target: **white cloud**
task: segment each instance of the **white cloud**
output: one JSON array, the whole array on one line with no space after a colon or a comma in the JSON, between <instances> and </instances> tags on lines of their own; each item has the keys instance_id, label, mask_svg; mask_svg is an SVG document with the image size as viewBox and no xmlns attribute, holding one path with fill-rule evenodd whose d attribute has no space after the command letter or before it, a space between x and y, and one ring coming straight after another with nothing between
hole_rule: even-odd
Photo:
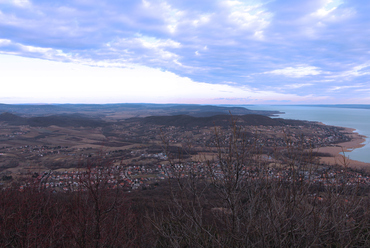
<instances>
[{"instance_id":1,"label":"white cloud","mask_svg":"<svg viewBox=\"0 0 370 248\"><path fill-rule=\"evenodd\" d=\"M184 14L184 12L174 7L169 3L171 1L142 1L143 7L144 7L146 12L150 13L156 17L164 22L164 26L168 32L172 34L176 32L180 21Z\"/></svg>"},{"instance_id":2,"label":"white cloud","mask_svg":"<svg viewBox=\"0 0 370 248\"><path fill-rule=\"evenodd\" d=\"M288 77L299 78L311 75L318 75L322 73L322 72L318 67L312 66L299 66L295 67L287 67L282 69L278 69L266 72L263 74L269 74L280 75Z\"/></svg>"},{"instance_id":3,"label":"white cloud","mask_svg":"<svg viewBox=\"0 0 370 248\"><path fill-rule=\"evenodd\" d=\"M151 5L152 4L148 1L144 0L142 0L143 5L145 8L149 8Z\"/></svg>"},{"instance_id":4,"label":"white cloud","mask_svg":"<svg viewBox=\"0 0 370 248\"><path fill-rule=\"evenodd\" d=\"M8 46L12 43L11 40L7 39L0 39L0 46Z\"/></svg>"},{"instance_id":5,"label":"white cloud","mask_svg":"<svg viewBox=\"0 0 370 248\"><path fill-rule=\"evenodd\" d=\"M168 71L195 82L205 82L209 85L230 81L235 82L235 86L250 85L251 89L239 89L254 95L260 89L286 93L293 92L299 95L322 96L326 94L334 99L341 94L340 85L349 86L348 80L357 85L369 81L370 71L369 19L370 2L362 1L322 0L299 1L291 0L217 0L189 1L167 0L115 1L80 0L67 2L58 0L46 1L0 0L0 54L9 54L98 67L133 68L140 66ZM319 91L309 85L321 83ZM283 94L287 97L296 97Z\"/></svg>"},{"instance_id":6,"label":"white cloud","mask_svg":"<svg viewBox=\"0 0 370 248\"><path fill-rule=\"evenodd\" d=\"M359 77L370 75L370 64L369 62L354 66L349 70L344 70L336 73L332 73L325 77L332 81L335 79L340 80L349 80L354 78Z\"/></svg>"},{"instance_id":7,"label":"white cloud","mask_svg":"<svg viewBox=\"0 0 370 248\"><path fill-rule=\"evenodd\" d=\"M210 14L203 14L201 15L196 19L192 21L193 25L197 27L198 26L206 24L208 24L211 19L212 15Z\"/></svg>"},{"instance_id":8,"label":"white cloud","mask_svg":"<svg viewBox=\"0 0 370 248\"><path fill-rule=\"evenodd\" d=\"M9 3L14 5L18 7L26 7L31 5L30 1L28 0L0 0L0 4L5 3L5 4Z\"/></svg>"},{"instance_id":9,"label":"white cloud","mask_svg":"<svg viewBox=\"0 0 370 248\"><path fill-rule=\"evenodd\" d=\"M263 39L264 38L263 34L263 30L269 26L272 14L263 9L261 4L247 4L246 2L238 1L225 1L224 4L228 12L227 17L228 22L233 25L234 29L239 30L245 30L250 31L252 35L251 38Z\"/></svg>"},{"instance_id":10,"label":"white cloud","mask_svg":"<svg viewBox=\"0 0 370 248\"><path fill-rule=\"evenodd\" d=\"M354 91L363 93L366 92L364 93L370 92L370 88L361 88L363 89L358 89Z\"/></svg>"},{"instance_id":11,"label":"white cloud","mask_svg":"<svg viewBox=\"0 0 370 248\"><path fill-rule=\"evenodd\" d=\"M314 12L309 15L316 18L324 18L329 16L330 14L331 16L331 18L335 18L335 14L333 13L342 3L343 5L343 1L339 0L327 0L323 1L322 7L318 9Z\"/></svg>"},{"instance_id":12,"label":"white cloud","mask_svg":"<svg viewBox=\"0 0 370 248\"><path fill-rule=\"evenodd\" d=\"M356 88L360 88L364 86L362 85L346 85L342 86L334 86L329 89L329 91L337 91L342 90Z\"/></svg>"},{"instance_id":13,"label":"white cloud","mask_svg":"<svg viewBox=\"0 0 370 248\"><path fill-rule=\"evenodd\" d=\"M24 45L19 43L13 42L10 40L4 39L0 39L0 49L1 47L5 48L11 51L6 51L0 52L0 54L3 53L3 54L24 55L31 57L35 57L44 59L60 61L74 61L73 57L67 54L63 53L63 51L58 49L40 47L30 46Z\"/></svg>"},{"instance_id":14,"label":"white cloud","mask_svg":"<svg viewBox=\"0 0 370 248\"><path fill-rule=\"evenodd\" d=\"M177 64L174 62L179 60L180 56L173 51L177 49L180 49L182 45L180 43L170 39L163 40L148 36L136 35L138 37L126 38L118 39L113 41L106 44L107 50L102 50L101 53L108 53L113 55L111 56L117 57L116 53L120 54L121 57L133 63L146 63L151 62L161 66L170 68Z\"/></svg>"},{"instance_id":15,"label":"white cloud","mask_svg":"<svg viewBox=\"0 0 370 248\"><path fill-rule=\"evenodd\" d=\"M291 84L285 85L285 88L292 89L296 89L308 86L312 86L314 84L310 83L302 83L298 84Z\"/></svg>"},{"instance_id":16,"label":"white cloud","mask_svg":"<svg viewBox=\"0 0 370 248\"><path fill-rule=\"evenodd\" d=\"M338 8L343 4L343 0L321 0L319 6L319 7L312 12L308 13L300 18L291 22L299 27L298 33L306 36L313 39L319 39L326 36L326 32L324 31L332 32L329 28L330 25L342 22L349 19L355 15L355 11L350 8Z\"/></svg>"},{"instance_id":17,"label":"white cloud","mask_svg":"<svg viewBox=\"0 0 370 248\"><path fill-rule=\"evenodd\" d=\"M81 102L85 103L92 102L106 103L121 102L154 102L158 103L173 102L193 103L207 101L218 98L243 98L260 99L258 101L290 99L294 101L305 101L312 96L299 96L291 94L283 94L267 91L260 91L247 88L240 88L225 84L212 84L197 82L185 77L181 77L173 73L150 68L137 66L132 68L92 67L77 64L45 61L5 55L0 55L0 66L4 70L0 77L0 82L5 82L0 93L0 102L9 101L9 99L17 99L18 103L33 102Z\"/></svg>"},{"instance_id":18,"label":"white cloud","mask_svg":"<svg viewBox=\"0 0 370 248\"><path fill-rule=\"evenodd\" d=\"M353 76L357 77L361 76L368 75L370 74L370 63L366 63L354 67L352 70L345 73L346 74L349 76Z\"/></svg>"},{"instance_id":19,"label":"white cloud","mask_svg":"<svg viewBox=\"0 0 370 248\"><path fill-rule=\"evenodd\" d=\"M182 45L178 42L174 41L170 39L164 40L158 39L154 37L145 36L141 35L138 35L138 37L136 40L140 42L144 47L151 48L169 47L174 48L180 48L181 46Z\"/></svg>"}]
</instances>

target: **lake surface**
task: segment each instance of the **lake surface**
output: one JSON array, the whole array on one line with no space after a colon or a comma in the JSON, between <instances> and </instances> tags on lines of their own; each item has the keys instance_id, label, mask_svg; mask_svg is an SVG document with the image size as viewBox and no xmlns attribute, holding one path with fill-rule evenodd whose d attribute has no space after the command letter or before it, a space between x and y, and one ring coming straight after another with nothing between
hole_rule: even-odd
<instances>
[{"instance_id":1,"label":"lake surface","mask_svg":"<svg viewBox=\"0 0 370 248\"><path fill-rule=\"evenodd\" d=\"M366 136L365 147L354 149L353 151L345 154L351 159L360 161L370 163L370 109L339 108L331 107L302 106L290 106L282 105L284 106L274 105L257 105L253 106L241 106L253 110L274 110L286 113L278 116L279 118L300 120L317 121L329 125L352 128L356 130L359 134Z\"/></svg>"}]
</instances>

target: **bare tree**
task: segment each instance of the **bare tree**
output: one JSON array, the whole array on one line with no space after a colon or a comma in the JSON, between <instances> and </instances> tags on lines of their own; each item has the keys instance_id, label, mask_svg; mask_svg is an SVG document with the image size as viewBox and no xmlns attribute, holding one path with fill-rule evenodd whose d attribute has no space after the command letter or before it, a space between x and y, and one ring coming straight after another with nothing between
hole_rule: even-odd
<instances>
[{"instance_id":1,"label":"bare tree","mask_svg":"<svg viewBox=\"0 0 370 248\"><path fill-rule=\"evenodd\" d=\"M308 149L301 144L290 141L290 136L286 134L286 148L276 150L275 158L279 158L279 164L265 159L258 143L259 138L257 134L253 139L247 139L244 129L236 125L236 121L232 120L231 128L227 130L215 127L213 144L209 149L216 153L215 157L202 163L188 163L179 156L173 157L168 153L169 165L164 169L169 178L170 198L168 205L168 213L152 218L152 222L160 237L159 242L160 246L185 247L268 247L355 246L368 246L369 213L367 209L369 198L358 196L359 186L349 185L345 165L343 174L321 178L322 184L316 183L318 161L313 155L312 149ZM164 138L165 149L169 145Z\"/></svg>"}]
</instances>

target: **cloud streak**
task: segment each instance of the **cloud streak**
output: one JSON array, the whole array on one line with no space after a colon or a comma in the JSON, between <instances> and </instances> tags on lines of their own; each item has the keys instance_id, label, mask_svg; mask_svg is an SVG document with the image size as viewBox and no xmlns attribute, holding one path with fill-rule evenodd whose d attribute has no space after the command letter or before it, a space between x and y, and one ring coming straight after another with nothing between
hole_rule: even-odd
<instances>
[{"instance_id":1,"label":"cloud streak","mask_svg":"<svg viewBox=\"0 0 370 248\"><path fill-rule=\"evenodd\" d=\"M288 77L299 78L311 75L318 75L322 73L319 68L312 66L300 66L296 67L287 67L282 69L278 69L267 72L265 72L265 74L269 74L280 75Z\"/></svg>"}]
</instances>

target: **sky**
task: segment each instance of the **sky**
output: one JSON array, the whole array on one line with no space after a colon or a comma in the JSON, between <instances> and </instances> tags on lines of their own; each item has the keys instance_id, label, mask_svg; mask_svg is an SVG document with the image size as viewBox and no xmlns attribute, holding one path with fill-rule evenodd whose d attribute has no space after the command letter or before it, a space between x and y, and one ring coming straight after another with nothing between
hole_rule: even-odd
<instances>
[{"instance_id":1,"label":"sky","mask_svg":"<svg viewBox=\"0 0 370 248\"><path fill-rule=\"evenodd\" d=\"M187 103L210 104L370 104L370 0L156 0L0 0L0 103Z\"/></svg>"}]
</instances>

